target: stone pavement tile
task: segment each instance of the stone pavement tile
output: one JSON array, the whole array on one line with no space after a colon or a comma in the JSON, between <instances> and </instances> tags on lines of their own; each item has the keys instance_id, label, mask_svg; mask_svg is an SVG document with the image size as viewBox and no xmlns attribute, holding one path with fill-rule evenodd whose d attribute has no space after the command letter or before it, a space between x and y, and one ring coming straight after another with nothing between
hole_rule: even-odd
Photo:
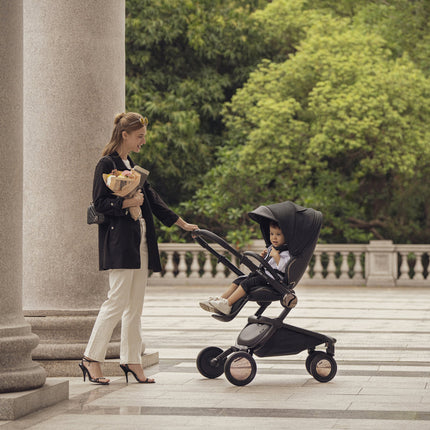
<instances>
[{"instance_id":1,"label":"stone pavement tile","mask_svg":"<svg viewBox=\"0 0 430 430\"><path fill-rule=\"evenodd\" d=\"M428 421L399 420L379 419L374 419L370 420L362 419L353 420L343 419L339 419L336 423L331 429L338 430L429 430L429 425Z\"/></svg>"},{"instance_id":2,"label":"stone pavement tile","mask_svg":"<svg viewBox=\"0 0 430 430\"><path fill-rule=\"evenodd\" d=\"M31 430L56 430L60 429L65 430L135 430L146 429L191 430L232 428L239 430L254 430L258 429L277 430L281 429L286 430L314 430L317 428L320 430L328 430L333 429L336 423L335 419L279 418L261 418L257 417L207 416L190 416L170 415L166 416L160 415L119 415L85 415L81 416L71 415L67 415L60 418L54 418L40 425L31 427Z\"/></svg>"},{"instance_id":3,"label":"stone pavement tile","mask_svg":"<svg viewBox=\"0 0 430 430\"><path fill-rule=\"evenodd\" d=\"M366 387L362 388L359 394L366 396L380 396L382 397L388 395L397 395L406 398L417 395L423 397L430 396L430 390L425 389L413 388L399 388L394 391L392 387L378 386L376 387Z\"/></svg>"},{"instance_id":4,"label":"stone pavement tile","mask_svg":"<svg viewBox=\"0 0 430 430\"><path fill-rule=\"evenodd\" d=\"M407 415L411 412L421 412L430 413L430 404L409 402L405 400L394 403L384 399L379 399L378 403L373 402L357 401L353 401L348 409L349 410L383 411L403 412ZM430 429L430 422L429 427Z\"/></svg>"},{"instance_id":5,"label":"stone pavement tile","mask_svg":"<svg viewBox=\"0 0 430 430\"><path fill-rule=\"evenodd\" d=\"M417 388L422 389L426 388L426 384L429 382L429 378L409 377L403 377L399 376L395 377L386 377L372 376L366 386L381 386L395 388Z\"/></svg>"}]
</instances>

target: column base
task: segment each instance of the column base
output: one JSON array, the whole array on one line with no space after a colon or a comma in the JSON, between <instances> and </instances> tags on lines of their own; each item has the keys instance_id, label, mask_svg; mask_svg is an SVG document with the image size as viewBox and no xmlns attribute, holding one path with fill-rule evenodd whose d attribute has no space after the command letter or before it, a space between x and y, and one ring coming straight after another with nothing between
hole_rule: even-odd
<instances>
[{"instance_id":1,"label":"column base","mask_svg":"<svg viewBox=\"0 0 430 430\"><path fill-rule=\"evenodd\" d=\"M53 380L49 380L40 388L28 391L9 393L4 393L0 394L0 420L15 420L30 413L35 412L41 409L58 403L69 398L69 381Z\"/></svg>"},{"instance_id":2,"label":"column base","mask_svg":"<svg viewBox=\"0 0 430 430\"><path fill-rule=\"evenodd\" d=\"M23 310L25 319L31 326L32 332L38 336L40 340L39 343L32 353L33 360L74 360L81 359L83 355L99 310L76 310L72 311L50 310ZM114 329L111 340L108 347L106 358L119 358L120 348L121 322Z\"/></svg>"}]
</instances>

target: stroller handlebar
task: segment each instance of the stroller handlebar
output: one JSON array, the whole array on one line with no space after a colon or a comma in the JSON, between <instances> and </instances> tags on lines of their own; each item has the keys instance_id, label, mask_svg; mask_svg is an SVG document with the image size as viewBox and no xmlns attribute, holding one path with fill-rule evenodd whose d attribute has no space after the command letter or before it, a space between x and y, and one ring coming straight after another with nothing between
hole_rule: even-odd
<instances>
[{"instance_id":1,"label":"stroller handlebar","mask_svg":"<svg viewBox=\"0 0 430 430\"><path fill-rule=\"evenodd\" d=\"M202 229L197 229L192 232L192 237L196 240L202 237L207 238L212 240L234 255L239 258L242 258L242 254L237 250L231 246L223 239L214 233L208 230ZM200 241L199 242L201 245Z\"/></svg>"},{"instance_id":2,"label":"stroller handlebar","mask_svg":"<svg viewBox=\"0 0 430 430\"><path fill-rule=\"evenodd\" d=\"M201 229L197 229L192 232L192 236L201 246L207 250L218 259L218 262L221 262L238 276L244 275L244 273L238 268L227 258L219 253L214 249L208 243L205 239L210 239L235 256L241 261L242 257L241 253L229 245L225 240L218 236L214 233L207 230Z\"/></svg>"},{"instance_id":3,"label":"stroller handlebar","mask_svg":"<svg viewBox=\"0 0 430 430\"><path fill-rule=\"evenodd\" d=\"M278 274L273 269L261 256L251 251L246 251L242 254L230 245L223 239L211 231L202 229L197 229L192 232L192 236L201 246L207 250L218 259L218 262L221 262L240 277L243 273L232 262L212 248L205 239L209 239L216 243L240 260L238 261L254 272L258 270L261 275L265 277L268 283L277 291L282 294L283 294L288 287L284 285ZM267 275L264 270L259 270L259 266L254 263L249 257L255 258L268 272L272 274L273 278Z\"/></svg>"}]
</instances>

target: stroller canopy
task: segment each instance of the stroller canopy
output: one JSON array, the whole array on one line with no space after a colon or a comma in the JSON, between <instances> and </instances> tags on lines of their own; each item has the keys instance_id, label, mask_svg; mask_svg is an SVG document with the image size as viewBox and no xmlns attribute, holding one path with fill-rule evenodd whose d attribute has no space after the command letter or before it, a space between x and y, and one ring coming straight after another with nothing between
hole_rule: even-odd
<instances>
[{"instance_id":1,"label":"stroller canopy","mask_svg":"<svg viewBox=\"0 0 430 430\"><path fill-rule=\"evenodd\" d=\"M261 206L248 214L250 218L259 223L266 245L270 246L270 221L276 221L279 225L284 235L289 252L294 256L298 256L307 251L309 247L312 247L312 252L319 235L322 222L322 213L311 208L305 208L290 201L265 206Z\"/></svg>"}]
</instances>

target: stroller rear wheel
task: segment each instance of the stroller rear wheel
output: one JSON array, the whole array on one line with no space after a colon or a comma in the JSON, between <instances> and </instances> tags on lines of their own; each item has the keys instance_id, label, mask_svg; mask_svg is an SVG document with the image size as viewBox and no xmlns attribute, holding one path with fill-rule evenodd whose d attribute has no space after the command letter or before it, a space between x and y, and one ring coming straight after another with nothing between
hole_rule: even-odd
<instances>
[{"instance_id":1,"label":"stroller rear wheel","mask_svg":"<svg viewBox=\"0 0 430 430\"><path fill-rule=\"evenodd\" d=\"M317 352L313 357L310 363L310 374L318 381L323 383L328 382L333 379L336 374L337 370L337 365L335 359L331 355L321 352Z\"/></svg>"},{"instance_id":2,"label":"stroller rear wheel","mask_svg":"<svg viewBox=\"0 0 430 430\"><path fill-rule=\"evenodd\" d=\"M240 352L235 352L228 357L225 363L224 369L226 377L231 383L238 386L242 386L246 385L252 381L256 375L257 369L256 363L252 356L248 353L243 351L238 351Z\"/></svg>"},{"instance_id":3,"label":"stroller rear wheel","mask_svg":"<svg viewBox=\"0 0 430 430\"><path fill-rule=\"evenodd\" d=\"M213 361L216 357L223 353L223 349L216 347L207 347L202 350L198 355L196 360L196 364L198 369L201 374L207 378L213 379L218 377L222 375L224 371L224 366L226 359L222 359L216 362Z\"/></svg>"},{"instance_id":4,"label":"stroller rear wheel","mask_svg":"<svg viewBox=\"0 0 430 430\"><path fill-rule=\"evenodd\" d=\"M324 353L320 351L312 351L312 353L311 351L306 359L305 364L305 365L307 372L312 375L310 368L311 363L313 359L316 355L321 354L324 356Z\"/></svg>"}]
</instances>

